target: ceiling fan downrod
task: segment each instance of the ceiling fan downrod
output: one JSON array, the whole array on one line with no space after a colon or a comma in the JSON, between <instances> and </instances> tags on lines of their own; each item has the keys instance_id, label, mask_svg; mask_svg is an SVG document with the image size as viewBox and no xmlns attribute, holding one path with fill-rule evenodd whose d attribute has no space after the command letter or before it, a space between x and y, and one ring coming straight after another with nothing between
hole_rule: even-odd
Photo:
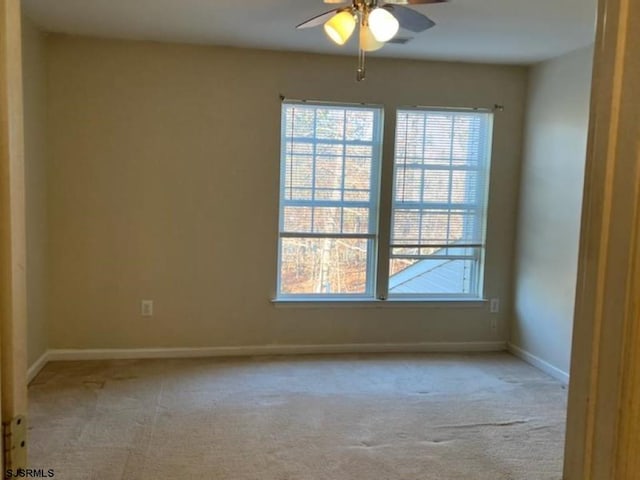
<instances>
[{"instance_id":1,"label":"ceiling fan downrod","mask_svg":"<svg viewBox=\"0 0 640 480\"><path fill-rule=\"evenodd\" d=\"M365 51L360 48L359 50L358 61L358 65L356 73L356 81L359 82L363 81L366 77L365 58Z\"/></svg>"},{"instance_id":2,"label":"ceiling fan downrod","mask_svg":"<svg viewBox=\"0 0 640 480\"><path fill-rule=\"evenodd\" d=\"M359 34L359 38L358 64L356 72L356 81L359 82L363 81L366 77L366 54L363 43L363 32L365 28L368 28L368 12L372 8L374 3L378 3L374 0L368 2L365 0L354 0L354 9L359 12L360 19L359 26L360 30Z\"/></svg>"},{"instance_id":3,"label":"ceiling fan downrod","mask_svg":"<svg viewBox=\"0 0 640 480\"><path fill-rule=\"evenodd\" d=\"M358 14L359 20L358 57L358 64L356 72L356 81L359 82L363 81L366 77L366 57L365 34L369 28L369 13L374 9L378 7L378 0L353 0L353 6L354 14Z\"/></svg>"}]
</instances>

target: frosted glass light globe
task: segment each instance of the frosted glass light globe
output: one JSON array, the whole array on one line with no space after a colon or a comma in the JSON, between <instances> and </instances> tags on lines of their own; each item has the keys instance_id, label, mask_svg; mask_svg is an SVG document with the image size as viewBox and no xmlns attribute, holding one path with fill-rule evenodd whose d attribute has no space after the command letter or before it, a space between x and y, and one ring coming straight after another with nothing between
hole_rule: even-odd
<instances>
[{"instance_id":1,"label":"frosted glass light globe","mask_svg":"<svg viewBox=\"0 0 640 480\"><path fill-rule=\"evenodd\" d=\"M384 46L384 42L379 42L373 35L370 28L365 25L361 27L360 34L360 45L362 49L367 52L370 52L378 50Z\"/></svg>"},{"instance_id":2,"label":"frosted glass light globe","mask_svg":"<svg viewBox=\"0 0 640 480\"><path fill-rule=\"evenodd\" d=\"M352 12L347 10L345 10L336 14L324 24L324 29L326 33L332 41L339 45L343 45L348 41L354 30L356 25L356 21Z\"/></svg>"},{"instance_id":3,"label":"frosted glass light globe","mask_svg":"<svg viewBox=\"0 0 640 480\"><path fill-rule=\"evenodd\" d=\"M399 29L399 22L390 12L382 8L376 8L370 12L368 18L368 23L372 33L376 40L380 42L387 42L395 36Z\"/></svg>"}]
</instances>

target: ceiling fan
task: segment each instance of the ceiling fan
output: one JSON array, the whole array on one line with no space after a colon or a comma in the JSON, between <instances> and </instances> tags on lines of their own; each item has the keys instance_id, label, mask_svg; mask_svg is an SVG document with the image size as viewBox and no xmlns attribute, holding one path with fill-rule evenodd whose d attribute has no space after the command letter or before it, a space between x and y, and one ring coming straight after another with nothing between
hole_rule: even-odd
<instances>
[{"instance_id":1,"label":"ceiling fan","mask_svg":"<svg viewBox=\"0 0 640 480\"><path fill-rule=\"evenodd\" d=\"M359 26L359 58L356 79L361 82L365 77L365 53L380 49L388 42L392 42L400 27L416 33L424 31L435 26L435 22L423 14L403 5L410 5L444 3L449 0L351 0L351 4L337 7L331 10L313 17L296 26L297 30L314 27L324 24L324 29L329 38L339 45L344 45L353 34L357 26ZM346 0L323 0L325 4L344 4ZM406 43L401 41L397 43Z\"/></svg>"}]
</instances>

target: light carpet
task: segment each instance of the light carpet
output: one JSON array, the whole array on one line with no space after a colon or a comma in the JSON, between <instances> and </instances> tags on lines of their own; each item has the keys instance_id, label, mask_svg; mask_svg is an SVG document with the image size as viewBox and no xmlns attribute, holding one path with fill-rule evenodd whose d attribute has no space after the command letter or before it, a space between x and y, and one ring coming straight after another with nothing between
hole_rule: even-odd
<instances>
[{"instance_id":1,"label":"light carpet","mask_svg":"<svg viewBox=\"0 0 640 480\"><path fill-rule=\"evenodd\" d=\"M286 480L559 480L561 476L566 406L566 387L507 353L501 354L476 354L356 355L64 362L49 363L30 386L30 467L55 470L55 479L135 480L155 479Z\"/></svg>"}]
</instances>

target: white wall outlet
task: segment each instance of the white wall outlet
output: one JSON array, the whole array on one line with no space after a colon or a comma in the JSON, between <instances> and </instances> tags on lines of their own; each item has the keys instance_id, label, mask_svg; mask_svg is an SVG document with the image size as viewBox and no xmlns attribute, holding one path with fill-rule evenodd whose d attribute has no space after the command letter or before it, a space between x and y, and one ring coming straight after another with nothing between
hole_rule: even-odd
<instances>
[{"instance_id":1,"label":"white wall outlet","mask_svg":"<svg viewBox=\"0 0 640 480\"><path fill-rule=\"evenodd\" d=\"M153 316L153 300L142 300L141 305L141 314L142 316L146 316L148 317Z\"/></svg>"},{"instance_id":2,"label":"white wall outlet","mask_svg":"<svg viewBox=\"0 0 640 480\"><path fill-rule=\"evenodd\" d=\"M500 302L499 298L492 298L490 301L490 313L498 313L500 309Z\"/></svg>"}]
</instances>

